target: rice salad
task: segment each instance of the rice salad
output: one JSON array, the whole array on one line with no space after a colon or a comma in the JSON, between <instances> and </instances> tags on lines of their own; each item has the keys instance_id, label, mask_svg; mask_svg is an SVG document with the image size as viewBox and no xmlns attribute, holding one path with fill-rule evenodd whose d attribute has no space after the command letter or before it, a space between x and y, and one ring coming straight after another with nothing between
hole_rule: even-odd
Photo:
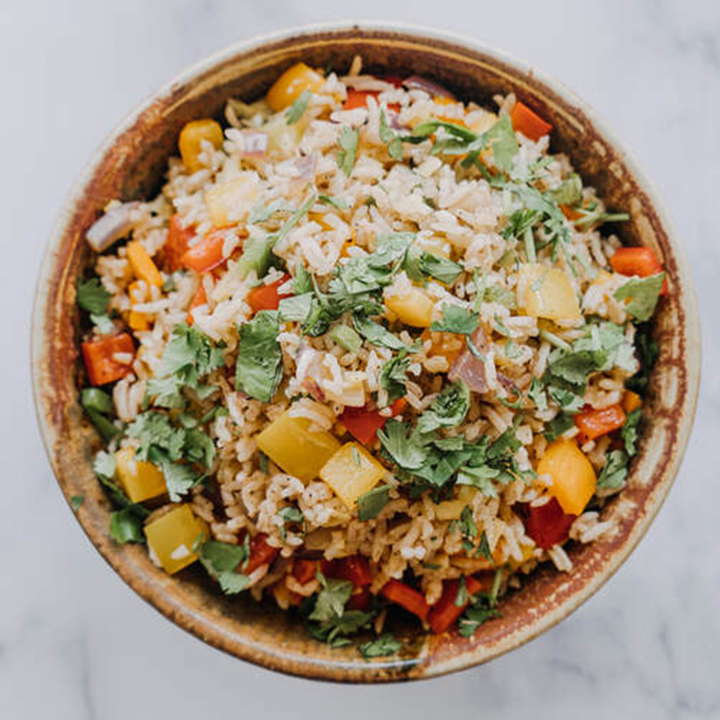
<instances>
[{"instance_id":1,"label":"rice salad","mask_svg":"<svg viewBox=\"0 0 720 720\"><path fill-rule=\"evenodd\" d=\"M85 377L81 403L108 446L95 457L95 473L114 504L109 531L114 541L145 543L152 561L171 575L198 561L226 594L246 593L301 615L315 638L338 646L355 641L365 658L397 653L401 642L387 631L387 612L409 612L429 631L471 633L502 612L502 596L541 563L550 562L562 573L573 570L567 546L613 536L615 521L604 510L608 497L622 491L638 441L643 395L657 350L647 330L657 303L668 291L663 267L650 249L624 246L610 230L629 215L610 211L574 171L566 155L550 152L552 125L514 96L496 97L494 110L459 100L428 78L369 76L357 57L345 76L297 64L284 72L261 100L249 104L230 98L222 119L198 119L183 127L160 195L147 202L111 202L87 234L95 270L78 284Z\"/></svg>"}]
</instances>

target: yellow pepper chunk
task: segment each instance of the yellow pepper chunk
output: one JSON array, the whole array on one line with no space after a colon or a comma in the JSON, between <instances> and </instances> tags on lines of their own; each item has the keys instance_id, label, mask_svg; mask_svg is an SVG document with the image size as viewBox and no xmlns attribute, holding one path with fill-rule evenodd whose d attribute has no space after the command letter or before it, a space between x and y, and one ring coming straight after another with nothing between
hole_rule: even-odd
<instances>
[{"instance_id":1,"label":"yellow pepper chunk","mask_svg":"<svg viewBox=\"0 0 720 720\"><path fill-rule=\"evenodd\" d=\"M413 327L429 327L432 321L432 314L435 303L423 289L412 287L399 293L388 294L384 299L386 307L402 322Z\"/></svg>"},{"instance_id":2,"label":"yellow pepper chunk","mask_svg":"<svg viewBox=\"0 0 720 720\"><path fill-rule=\"evenodd\" d=\"M179 139L179 149L183 162L189 171L194 173L204 167L199 157L202 150L202 142L206 141L210 143L217 149L223 144L223 132L221 126L215 121L211 119L201 119L187 123L181 131Z\"/></svg>"},{"instance_id":3,"label":"yellow pepper chunk","mask_svg":"<svg viewBox=\"0 0 720 720\"><path fill-rule=\"evenodd\" d=\"M416 238L415 245L419 248L424 251L449 259L451 255L451 245L448 241L436 236L427 237Z\"/></svg>"},{"instance_id":4,"label":"yellow pepper chunk","mask_svg":"<svg viewBox=\"0 0 720 720\"><path fill-rule=\"evenodd\" d=\"M206 191L204 198L209 215L215 227L221 227L231 224L242 222L246 217L255 203L259 190L256 176L251 173L245 173L227 182L216 185Z\"/></svg>"},{"instance_id":5,"label":"yellow pepper chunk","mask_svg":"<svg viewBox=\"0 0 720 720\"><path fill-rule=\"evenodd\" d=\"M193 549L197 542L202 542L208 540L210 536L207 524L195 515L189 505L183 504L177 506L146 525L144 529L148 544L151 551L168 574L173 574L197 560L198 556Z\"/></svg>"},{"instance_id":6,"label":"yellow pepper chunk","mask_svg":"<svg viewBox=\"0 0 720 720\"><path fill-rule=\"evenodd\" d=\"M304 91L317 92L323 84L323 77L304 63L300 62L286 70L276 81L267 93L266 100L272 111L278 112L290 106Z\"/></svg>"},{"instance_id":7,"label":"yellow pepper chunk","mask_svg":"<svg viewBox=\"0 0 720 720\"><path fill-rule=\"evenodd\" d=\"M147 314L132 310L128 313L127 320L128 324L132 330L141 331L148 330L150 326L150 321ZM131 307L136 304L145 302L146 298L146 286L139 281L135 281L128 286L128 295L131 303Z\"/></svg>"},{"instance_id":8,"label":"yellow pepper chunk","mask_svg":"<svg viewBox=\"0 0 720 720\"><path fill-rule=\"evenodd\" d=\"M459 519L463 511L471 502L478 490L471 486L459 486L456 499L444 501L438 504L434 511L437 519L442 521L455 520Z\"/></svg>"},{"instance_id":9,"label":"yellow pepper chunk","mask_svg":"<svg viewBox=\"0 0 720 720\"><path fill-rule=\"evenodd\" d=\"M573 287L567 275L560 268L554 268L538 263L522 265L520 272L519 287L524 289L524 297L518 297L518 303L530 316L549 319L554 321L571 320L579 320L581 316L579 304Z\"/></svg>"},{"instance_id":10,"label":"yellow pepper chunk","mask_svg":"<svg viewBox=\"0 0 720 720\"><path fill-rule=\"evenodd\" d=\"M149 462L135 460L133 448L124 448L114 453L117 467L117 480L131 501L138 503L165 494L167 490L164 475L158 467Z\"/></svg>"},{"instance_id":11,"label":"yellow pepper chunk","mask_svg":"<svg viewBox=\"0 0 720 720\"><path fill-rule=\"evenodd\" d=\"M317 477L320 470L340 446L340 442L330 433L322 430L316 431L311 429L313 423L307 418L291 416L287 410L263 430L256 438L258 447L285 472L305 482L309 482Z\"/></svg>"},{"instance_id":12,"label":"yellow pepper chunk","mask_svg":"<svg viewBox=\"0 0 720 720\"><path fill-rule=\"evenodd\" d=\"M576 515L581 514L596 490L596 476L593 466L578 446L574 439L558 438L549 445L538 464L537 471L539 475L549 475L554 482L548 489L549 493L555 497L565 513Z\"/></svg>"},{"instance_id":13,"label":"yellow pepper chunk","mask_svg":"<svg viewBox=\"0 0 720 720\"><path fill-rule=\"evenodd\" d=\"M127 256L134 275L137 278L146 282L148 286L153 286L160 287L163 283L163 279L161 274L154 262L145 249L138 241L133 241L127 244Z\"/></svg>"},{"instance_id":14,"label":"yellow pepper chunk","mask_svg":"<svg viewBox=\"0 0 720 720\"><path fill-rule=\"evenodd\" d=\"M361 445L355 442L349 442L342 446L327 462L320 471L320 478L333 490L349 509L353 508L357 501L358 497L372 489L386 473L385 468Z\"/></svg>"}]
</instances>

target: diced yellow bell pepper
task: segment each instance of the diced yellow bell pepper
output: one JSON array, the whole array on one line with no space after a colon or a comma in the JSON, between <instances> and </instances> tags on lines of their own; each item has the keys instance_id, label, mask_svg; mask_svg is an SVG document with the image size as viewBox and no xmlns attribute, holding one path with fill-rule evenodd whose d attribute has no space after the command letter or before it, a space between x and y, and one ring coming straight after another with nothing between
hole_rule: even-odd
<instances>
[{"instance_id":1,"label":"diced yellow bell pepper","mask_svg":"<svg viewBox=\"0 0 720 720\"><path fill-rule=\"evenodd\" d=\"M512 570L515 570L521 566L531 558L535 548L534 544L530 545L522 544L519 545L522 556L522 560L519 561L512 557L508 558L508 564ZM493 551L493 559L497 565L500 561L500 560Z\"/></svg>"},{"instance_id":2,"label":"diced yellow bell pepper","mask_svg":"<svg viewBox=\"0 0 720 720\"><path fill-rule=\"evenodd\" d=\"M255 203L259 190L255 175L251 173L245 173L224 183L213 186L205 194L205 201L207 209L214 226L218 228L243 221Z\"/></svg>"},{"instance_id":3,"label":"diced yellow bell pepper","mask_svg":"<svg viewBox=\"0 0 720 720\"><path fill-rule=\"evenodd\" d=\"M323 77L304 63L300 62L286 70L275 82L268 92L266 98L267 103L274 112L278 112L290 106L304 91L317 92L323 84Z\"/></svg>"},{"instance_id":4,"label":"diced yellow bell pepper","mask_svg":"<svg viewBox=\"0 0 720 720\"><path fill-rule=\"evenodd\" d=\"M315 222L320 225L323 229L327 231L331 231L335 230L334 226L327 222L325 213L321 213L310 212L308 215L308 220ZM329 212L327 215L331 215Z\"/></svg>"},{"instance_id":5,"label":"diced yellow bell pepper","mask_svg":"<svg viewBox=\"0 0 720 720\"><path fill-rule=\"evenodd\" d=\"M442 521L455 520L459 519L465 507L471 503L478 490L471 486L460 486L457 492L457 497L452 500L443 501L436 506L435 511L436 518Z\"/></svg>"},{"instance_id":6,"label":"diced yellow bell pepper","mask_svg":"<svg viewBox=\"0 0 720 720\"><path fill-rule=\"evenodd\" d=\"M202 151L202 142L206 141L212 144L216 149L220 148L223 142L223 132L221 126L215 121L211 119L201 119L187 123L181 131L179 139L179 149L184 164L190 172L196 172L204 166L198 157Z\"/></svg>"},{"instance_id":7,"label":"diced yellow bell pepper","mask_svg":"<svg viewBox=\"0 0 720 720\"><path fill-rule=\"evenodd\" d=\"M312 422L307 418L291 416L287 410L264 429L256 438L258 447L285 472L305 482L309 482L317 477L320 470L340 446L340 442L330 433L322 430L318 431L311 430Z\"/></svg>"},{"instance_id":8,"label":"diced yellow bell pepper","mask_svg":"<svg viewBox=\"0 0 720 720\"><path fill-rule=\"evenodd\" d=\"M167 490L164 476L161 470L150 462L134 460L135 451L129 447L116 451L115 456L117 468L117 478L122 488L132 502L139 503L165 494Z\"/></svg>"},{"instance_id":9,"label":"diced yellow bell pepper","mask_svg":"<svg viewBox=\"0 0 720 720\"><path fill-rule=\"evenodd\" d=\"M581 316L579 304L573 287L567 275L560 269L537 263L524 264L520 270L519 288L524 286L524 297L518 297L518 303L530 316L549 319L554 321L571 320L579 320Z\"/></svg>"},{"instance_id":10,"label":"diced yellow bell pepper","mask_svg":"<svg viewBox=\"0 0 720 720\"><path fill-rule=\"evenodd\" d=\"M539 475L549 475L554 483L548 488L548 492L555 497L565 513L576 515L581 514L596 490L596 476L593 466L585 455L579 448L574 439L558 438L549 445L538 464L537 471Z\"/></svg>"},{"instance_id":11,"label":"diced yellow bell pepper","mask_svg":"<svg viewBox=\"0 0 720 720\"><path fill-rule=\"evenodd\" d=\"M361 445L355 442L349 442L336 451L319 472L320 477L340 498L348 508L352 509L356 504L358 497L372 489L386 473L386 469Z\"/></svg>"},{"instance_id":12,"label":"diced yellow bell pepper","mask_svg":"<svg viewBox=\"0 0 720 720\"><path fill-rule=\"evenodd\" d=\"M150 321L147 314L131 310L127 316L127 320L128 324L132 330L141 331L149 330L150 325ZM128 287L128 295L131 303L131 307L136 304L143 303L147 299L146 294L146 285L138 281L134 281Z\"/></svg>"},{"instance_id":13,"label":"diced yellow bell pepper","mask_svg":"<svg viewBox=\"0 0 720 720\"><path fill-rule=\"evenodd\" d=\"M197 560L198 556L192 547L209 539L210 535L207 524L195 515L189 505L181 504L174 507L169 511L146 525L144 529L148 544L151 551L168 574L173 574Z\"/></svg>"},{"instance_id":14,"label":"diced yellow bell pepper","mask_svg":"<svg viewBox=\"0 0 720 720\"><path fill-rule=\"evenodd\" d=\"M386 307L402 322L413 327L429 327L432 321L432 314L435 303L424 290L413 286L399 293L390 293L384 299Z\"/></svg>"},{"instance_id":15,"label":"diced yellow bell pepper","mask_svg":"<svg viewBox=\"0 0 720 720\"><path fill-rule=\"evenodd\" d=\"M127 246L127 256L134 275L139 279L145 281L148 286L153 286L160 287L163 283L163 279L161 274L154 262L145 249L138 241L131 241Z\"/></svg>"}]
</instances>

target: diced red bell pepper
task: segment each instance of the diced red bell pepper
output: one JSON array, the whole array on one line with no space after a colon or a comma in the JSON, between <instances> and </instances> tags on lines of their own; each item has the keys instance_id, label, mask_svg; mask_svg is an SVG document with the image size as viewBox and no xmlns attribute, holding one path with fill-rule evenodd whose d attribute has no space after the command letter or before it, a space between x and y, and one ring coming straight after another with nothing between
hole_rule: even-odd
<instances>
[{"instance_id":1,"label":"diced red bell pepper","mask_svg":"<svg viewBox=\"0 0 720 720\"><path fill-rule=\"evenodd\" d=\"M357 610L365 612L369 609L371 601L371 595L368 589L359 587L354 589L346 605L347 610Z\"/></svg>"},{"instance_id":2,"label":"diced red bell pepper","mask_svg":"<svg viewBox=\"0 0 720 720\"><path fill-rule=\"evenodd\" d=\"M606 408L600 409L589 408L580 412L575 415L574 420L576 426L586 439L592 440L618 429L624 425L626 420L626 416L623 409L620 405L616 404Z\"/></svg>"},{"instance_id":3,"label":"diced red bell pepper","mask_svg":"<svg viewBox=\"0 0 720 720\"><path fill-rule=\"evenodd\" d=\"M308 559L297 559L294 563L292 573L296 580L302 585L306 584L315 578L317 570L317 561Z\"/></svg>"},{"instance_id":4,"label":"diced red bell pepper","mask_svg":"<svg viewBox=\"0 0 720 720\"><path fill-rule=\"evenodd\" d=\"M171 217L164 247L164 253L167 267L170 272L174 272L182 267L182 258L189 248L189 242L195 235L195 231L193 227L184 228L181 224L180 215L176 213Z\"/></svg>"},{"instance_id":5,"label":"diced red bell pepper","mask_svg":"<svg viewBox=\"0 0 720 720\"><path fill-rule=\"evenodd\" d=\"M367 100L369 96L377 98L380 93L376 91L360 91L353 88L348 88L347 97L343 105L343 110L350 110L368 106L367 105ZM392 103L388 105L388 109L396 113L400 112L400 105L396 103Z\"/></svg>"},{"instance_id":6,"label":"diced red bell pepper","mask_svg":"<svg viewBox=\"0 0 720 720\"><path fill-rule=\"evenodd\" d=\"M570 527L578 516L564 513L557 499L553 497L550 501L540 506L533 506L528 503L520 504L518 508L518 513L522 519L527 533L541 549L548 549L554 545L563 542L568 539Z\"/></svg>"},{"instance_id":7,"label":"diced red bell pepper","mask_svg":"<svg viewBox=\"0 0 720 720\"><path fill-rule=\"evenodd\" d=\"M268 535L260 533L250 541L250 556L245 569L239 568L244 574L249 575L262 565L271 564L275 559L279 553L279 548L272 547L267 542Z\"/></svg>"},{"instance_id":8,"label":"diced red bell pepper","mask_svg":"<svg viewBox=\"0 0 720 720\"><path fill-rule=\"evenodd\" d=\"M458 606L456 600L460 584L460 580L454 579L445 581L443 585L443 592L439 600L431 607L428 618L431 630L437 634L444 632L455 623L469 605L470 600ZM472 576L466 576L465 585L469 595L473 595L485 587L482 581Z\"/></svg>"},{"instance_id":9,"label":"diced red bell pepper","mask_svg":"<svg viewBox=\"0 0 720 720\"><path fill-rule=\"evenodd\" d=\"M370 585L372 578L369 563L366 557L358 555L348 557L339 559L332 571L335 578L351 581L356 586L362 587Z\"/></svg>"},{"instance_id":10,"label":"diced red bell pepper","mask_svg":"<svg viewBox=\"0 0 720 720\"><path fill-rule=\"evenodd\" d=\"M185 252L181 259L182 265L199 273L203 273L208 272L222 264L225 260L223 254L224 236L225 230L221 228L213 230L206 235L197 243Z\"/></svg>"},{"instance_id":11,"label":"diced red bell pepper","mask_svg":"<svg viewBox=\"0 0 720 720\"><path fill-rule=\"evenodd\" d=\"M422 620L426 622L429 612L429 607L424 597L419 591L400 581L392 579L385 584L380 592L388 600L402 607Z\"/></svg>"},{"instance_id":12,"label":"diced red bell pepper","mask_svg":"<svg viewBox=\"0 0 720 720\"><path fill-rule=\"evenodd\" d=\"M651 248L643 247L622 247L617 249L613 256L610 259L610 264L614 271L623 275L645 277L656 275L664 270L662 265ZM667 276L664 281L660 294L664 296L668 294Z\"/></svg>"},{"instance_id":13,"label":"diced red bell pepper","mask_svg":"<svg viewBox=\"0 0 720 720\"><path fill-rule=\"evenodd\" d=\"M194 322L192 311L196 308L206 304L207 302L207 294L203 283L201 282L197 290L190 303L186 317L186 321L187 325L192 326Z\"/></svg>"},{"instance_id":14,"label":"diced red bell pepper","mask_svg":"<svg viewBox=\"0 0 720 720\"><path fill-rule=\"evenodd\" d=\"M537 141L552 130L552 125L548 123L522 102L518 101L514 107L510 114L512 124L514 129L520 132L530 140Z\"/></svg>"},{"instance_id":15,"label":"diced red bell pepper","mask_svg":"<svg viewBox=\"0 0 720 720\"><path fill-rule=\"evenodd\" d=\"M383 429L388 417L382 415L376 410L366 406L362 408L346 407L338 419L351 435L366 446L370 445L375 441L378 430ZM392 417L402 413L407 405L407 401L404 397L395 401L390 407Z\"/></svg>"},{"instance_id":16,"label":"diced red bell pepper","mask_svg":"<svg viewBox=\"0 0 720 720\"><path fill-rule=\"evenodd\" d=\"M279 288L290 280L291 276L286 274L280 279L268 285L260 285L252 289L247 296L247 301L251 308L254 314L262 310L277 310L279 306L279 301L284 298L291 297L293 293L278 293Z\"/></svg>"},{"instance_id":17,"label":"diced red bell pepper","mask_svg":"<svg viewBox=\"0 0 720 720\"><path fill-rule=\"evenodd\" d=\"M132 371L132 359L135 355L135 347L131 337L127 332L112 336L106 336L82 343L82 352L90 383L95 386L102 385L116 381L124 377ZM129 362L119 362L113 358L117 354L125 354L133 356Z\"/></svg>"}]
</instances>

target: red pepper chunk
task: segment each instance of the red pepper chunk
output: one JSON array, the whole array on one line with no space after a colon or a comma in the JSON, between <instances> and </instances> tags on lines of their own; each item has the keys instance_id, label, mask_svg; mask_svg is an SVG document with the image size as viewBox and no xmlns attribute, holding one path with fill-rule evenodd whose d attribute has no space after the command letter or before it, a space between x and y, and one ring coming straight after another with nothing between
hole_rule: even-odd
<instances>
[{"instance_id":1,"label":"red pepper chunk","mask_svg":"<svg viewBox=\"0 0 720 720\"><path fill-rule=\"evenodd\" d=\"M553 497L550 501L540 506L533 506L529 504L519 504L518 513L522 519L527 533L541 549L548 549L554 545L563 542L568 539L570 527L578 516L564 513L557 499Z\"/></svg>"},{"instance_id":2,"label":"red pepper chunk","mask_svg":"<svg viewBox=\"0 0 720 720\"><path fill-rule=\"evenodd\" d=\"M306 559L298 559L294 562L292 573L296 580L303 586L315 578L317 570L317 561Z\"/></svg>"},{"instance_id":3,"label":"red pepper chunk","mask_svg":"<svg viewBox=\"0 0 720 720\"><path fill-rule=\"evenodd\" d=\"M365 612L369 609L371 601L371 595L368 589L357 587L353 591L346 605L347 610L357 610Z\"/></svg>"},{"instance_id":4,"label":"red pepper chunk","mask_svg":"<svg viewBox=\"0 0 720 720\"><path fill-rule=\"evenodd\" d=\"M360 91L353 88L348 88L347 97L343 105L343 110L350 110L368 106L367 105L367 100L369 96L371 96L377 99L379 92L377 91ZM388 109L396 113L400 113L400 105L396 103L392 103L388 105Z\"/></svg>"},{"instance_id":5,"label":"red pepper chunk","mask_svg":"<svg viewBox=\"0 0 720 720\"><path fill-rule=\"evenodd\" d=\"M364 445L369 446L376 440L377 431L383 428L388 418L382 415L377 410L366 407L360 408L346 407L338 419L351 435ZM402 413L407 405L407 401L404 397L396 400L390 407L392 417Z\"/></svg>"},{"instance_id":6,"label":"red pepper chunk","mask_svg":"<svg viewBox=\"0 0 720 720\"><path fill-rule=\"evenodd\" d=\"M207 296L205 288L202 281L197 290L190 303L186 317L186 325L192 326L194 322L194 318L192 312L194 309L203 305L207 304Z\"/></svg>"},{"instance_id":7,"label":"red pepper chunk","mask_svg":"<svg viewBox=\"0 0 720 720\"><path fill-rule=\"evenodd\" d=\"M182 258L189 248L189 241L196 235L193 227L183 228L180 219L180 215L176 213L171 217L167 234L164 246L164 251L167 267L169 271L174 272L182 267Z\"/></svg>"},{"instance_id":8,"label":"red pepper chunk","mask_svg":"<svg viewBox=\"0 0 720 720\"><path fill-rule=\"evenodd\" d=\"M418 591L403 582L392 579L385 584L380 592L389 601L402 607L422 620L426 622L429 612L429 607L423 595Z\"/></svg>"},{"instance_id":9,"label":"red pepper chunk","mask_svg":"<svg viewBox=\"0 0 720 720\"><path fill-rule=\"evenodd\" d=\"M250 556L246 566L243 571L247 576L263 565L268 565L272 563L279 553L279 548L272 547L267 542L268 535L264 534L259 534L250 541Z\"/></svg>"},{"instance_id":10,"label":"red pepper chunk","mask_svg":"<svg viewBox=\"0 0 720 720\"><path fill-rule=\"evenodd\" d=\"M279 301L284 298L291 297L293 293L279 293L279 288L290 280L291 276L286 274L280 279L268 285L260 285L254 288L248 293L247 300L254 314L262 310L277 310L279 306Z\"/></svg>"},{"instance_id":11,"label":"red pepper chunk","mask_svg":"<svg viewBox=\"0 0 720 720\"><path fill-rule=\"evenodd\" d=\"M206 235L197 243L183 254L181 260L182 265L199 273L205 273L217 267L225 261L223 254L224 236L224 229L218 229L210 232Z\"/></svg>"},{"instance_id":12,"label":"red pepper chunk","mask_svg":"<svg viewBox=\"0 0 720 720\"><path fill-rule=\"evenodd\" d=\"M614 271L623 275L645 277L656 275L664 270L662 265L651 248L643 247L620 247L610 259L610 264ZM664 280L660 295L666 296L668 293L667 276Z\"/></svg>"},{"instance_id":13,"label":"red pepper chunk","mask_svg":"<svg viewBox=\"0 0 720 720\"><path fill-rule=\"evenodd\" d=\"M618 429L624 425L626 420L626 415L623 409L620 405L616 404L602 409L594 409L590 408L575 415L574 420L576 426L579 430L588 440L592 440Z\"/></svg>"},{"instance_id":14,"label":"red pepper chunk","mask_svg":"<svg viewBox=\"0 0 720 720\"><path fill-rule=\"evenodd\" d=\"M335 568L333 568L333 577L352 582L354 586L363 587L370 585L372 578L368 561L364 556L358 555L348 557L339 559Z\"/></svg>"},{"instance_id":15,"label":"red pepper chunk","mask_svg":"<svg viewBox=\"0 0 720 720\"><path fill-rule=\"evenodd\" d=\"M135 347L131 336L126 333L103 337L82 343L82 352L90 383L95 386L102 385L116 381L126 376L132 370L132 360L135 355ZM118 362L115 358L115 354L127 354L132 356L130 362Z\"/></svg>"},{"instance_id":16,"label":"red pepper chunk","mask_svg":"<svg viewBox=\"0 0 720 720\"><path fill-rule=\"evenodd\" d=\"M529 139L536 142L542 137L547 134L552 130L552 125L548 123L527 106L523 103L518 101L511 112L510 116L513 127L515 131L519 131Z\"/></svg>"},{"instance_id":17,"label":"red pepper chunk","mask_svg":"<svg viewBox=\"0 0 720 720\"><path fill-rule=\"evenodd\" d=\"M445 632L455 623L469 605L470 600L458 606L455 601L461 584L458 579L444 581L443 592L439 600L431 607L428 618L430 627L433 633L438 634ZM465 586L469 595L473 595L483 589L484 583L472 576L467 576L465 580Z\"/></svg>"}]
</instances>

